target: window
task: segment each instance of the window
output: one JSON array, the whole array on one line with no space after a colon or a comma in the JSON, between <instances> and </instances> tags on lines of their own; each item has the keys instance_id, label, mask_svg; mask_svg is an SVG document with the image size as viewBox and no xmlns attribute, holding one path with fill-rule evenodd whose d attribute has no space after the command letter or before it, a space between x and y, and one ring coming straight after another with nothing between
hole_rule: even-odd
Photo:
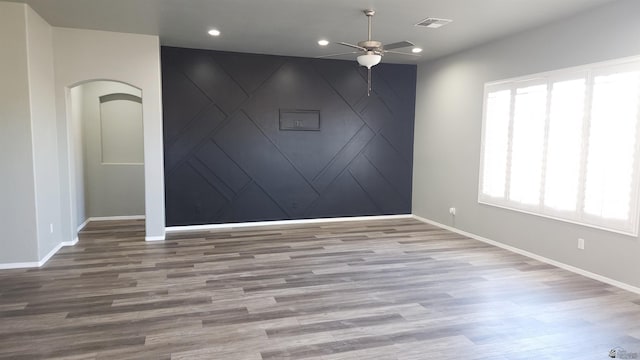
<instances>
[{"instance_id":1,"label":"window","mask_svg":"<svg viewBox=\"0 0 640 360\"><path fill-rule=\"evenodd\" d=\"M638 218L640 90L640 59L634 58L595 64L486 84L485 89L479 188L479 202L633 235L638 234Z\"/></svg>"}]
</instances>

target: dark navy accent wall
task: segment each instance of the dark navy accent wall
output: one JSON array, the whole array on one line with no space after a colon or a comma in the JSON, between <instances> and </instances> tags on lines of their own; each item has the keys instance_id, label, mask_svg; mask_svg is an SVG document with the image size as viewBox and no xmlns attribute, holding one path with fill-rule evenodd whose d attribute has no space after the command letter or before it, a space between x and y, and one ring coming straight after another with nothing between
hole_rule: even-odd
<instances>
[{"instance_id":1,"label":"dark navy accent wall","mask_svg":"<svg viewBox=\"0 0 640 360\"><path fill-rule=\"evenodd\" d=\"M395 214L411 213L413 139L416 81L416 65L379 64L373 70L373 94L366 97L366 72L353 61L286 57L163 47L162 55L166 220L168 226L311 218Z\"/></svg>"}]
</instances>

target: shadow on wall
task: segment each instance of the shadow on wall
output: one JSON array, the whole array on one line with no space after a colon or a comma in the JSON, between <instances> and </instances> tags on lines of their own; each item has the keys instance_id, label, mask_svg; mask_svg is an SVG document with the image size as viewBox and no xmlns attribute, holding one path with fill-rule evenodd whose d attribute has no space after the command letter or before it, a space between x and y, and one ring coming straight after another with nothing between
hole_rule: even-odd
<instances>
[{"instance_id":1,"label":"shadow on wall","mask_svg":"<svg viewBox=\"0 0 640 360\"><path fill-rule=\"evenodd\" d=\"M75 205L78 225L91 218L106 218L128 216L143 216L145 209L144 192L144 168L142 106L142 91L130 85L116 81L94 80L70 88L72 134L73 148L70 161L72 165L72 176L75 180Z\"/></svg>"}]
</instances>

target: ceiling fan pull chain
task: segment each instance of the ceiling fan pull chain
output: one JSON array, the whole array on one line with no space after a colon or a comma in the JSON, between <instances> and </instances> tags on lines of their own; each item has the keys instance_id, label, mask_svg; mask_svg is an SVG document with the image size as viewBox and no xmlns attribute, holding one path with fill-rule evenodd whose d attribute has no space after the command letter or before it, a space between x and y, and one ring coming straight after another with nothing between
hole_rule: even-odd
<instances>
[{"instance_id":1,"label":"ceiling fan pull chain","mask_svg":"<svg viewBox=\"0 0 640 360\"><path fill-rule=\"evenodd\" d=\"M368 81L367 92L367 96L371 96L370 95L372 88L372 81L371 72L371 68L368 68Z\"/></svg>"}]
</instances>

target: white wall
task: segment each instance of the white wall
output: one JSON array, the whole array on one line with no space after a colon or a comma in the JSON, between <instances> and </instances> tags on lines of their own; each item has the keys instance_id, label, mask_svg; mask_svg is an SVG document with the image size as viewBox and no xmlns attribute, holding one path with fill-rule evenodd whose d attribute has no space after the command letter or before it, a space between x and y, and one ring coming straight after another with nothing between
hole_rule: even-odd
<instances>
[{"instance_id":1,"label":"white wall","mask_svg":"<svg viewBox=\"0 0 640 360\"><path fill-rule=\"evenodd\" d=\"M111 81L93 81L72 89L72 109L80 106L79 114L71 118L81 124L73 124L72 128L82 127L82 145L74 156L84 162L81 166L84 170L84 179L81 180L84 187L84 192L79 200L84 199L86 217L80 223L90 217L129 216L144 215L145 208L144 195L144 187L143 142L141 104L137 102L118 100L101 104L99 97L115 93L128 94L141 97L141 91L129 85ZM129 124L117 124L115 129L118 142L114 144L104 143L104 130L106 109L116 111L113 115L128 122L138 123L133 130ZM134 160L132 163L105 163L103 157L110 145L117 147L125 155ZM82 178L83 173L79 172L77 178ZM128 141L128 137L135 137Z\"/></svg>"},{"instance_id":2,"label":"white wall","mask_svg":"<svg viewBox=\"0 0 640 360\"><path fill-rule=\"evenodd\" d=\"M147 240L164 239L164 190L160 58L159 38L155 36L128 34L78 29L54 28L54 49L56 84L56 105L58 116L58 135L60 146L59 158L62 171L61 179L63 200L62 214L71 214L63 219L63 229L71 238L79 225L76 207L79 200L77 194L77 163L69 160L69 155L77 151L78 140L74 137L76 132L71 124L70 88L89 80L113 80L126 83L141 89L143 101L145 202L146 230Z\"/></svg>"},{"instance_id":3,"label":"white wall","mask_svg":"<svg viewBox=\"0 0 640 360\"><path fill-rule=\"evenodd\" d=\"M0 80L0 143L0 224L1 233L0 238L0 264L36 261L38 249L35 204L33 157L31 130L30 97L29 90L26 31L26 6L21 4L0 2Z\"/></svg>"},{"instance_id":4,"label":"white wall","mask_svg":"<svg viewBox=\"0 0 640 360\"><path fill-rule=\"evenodd\" d=\"M36 264L58 249L63 241L61 230L59 180L55 110L52 29L44 20L27 5L0 2L0 37L1 59L0 108L2 123L0 130L0 167L3 173L0 179L1 198L0 207L3 235L0 239L2 250L0 254L0 267L13 267L22 264Z\"/></svg>"},{"instance_id":5,"label":"white wall","mask_svg":"<svg viewBox=\"0 0 640 360\"><path fill-rule=\"evenodd\" d=\"M74 224L76 231L78 226L84 223L89 217L86 210L85 187L84 151L76 151L70 154L70 167L75 170L71 181L74 186L69 186L69 191L73 192L68 196L74 199L75 205L69 214L70 222ZM68 141L73 142L67 147L74 149L84 149L83 128L82 123L83 85L71 88L69 92L70 115L68 129ZM68 226L67 231L72 232L69 227Z\"/></svg>"},{"instance_id":6,"label":"white wall","mask_svg":"<svg viewBox=\"0 0 640 360\"><path fill-rule=\"evenodd\" d=\"M122 94L112 94L100 97L99 102L99 108L102 154L101 161L106 164L120 164L135 165L139 166L143 165L144 157L142 115L142 106L141 97L133 95L127 98ZM142 187L140 192L144 193L144 187Z\"/></svg>"},{"instance_id":7,"label":"white wall","mask_svg":"<svg viewBox=\"0 0 640 360\"><path fill-rule=\"evenodd\" d=\"M29 87L35 185L35 192L38 246L38 259L42 259L61 243L60 190L58 163L55 108L52 30L51 26L29 7L25 6L26 10Z\"/></svg>"},{"instance_id":8,"label":"white wall","mask_svg":"<svg viewBox=\"0 0 640 360\"><path fill-rule=\"evenodd\" d=\"M640 240L636 238L479 204L477 199L483 96L483 86L485 82L640 54L640 20L640 0L623 0L576 15L573 17L431 62L419 65L418 70L414 165L413 214L448 225L640 288ZM585 238L586 250L577 250L577 238ZM455 224L447 209L453 206L457 208Z\"/></svg>"}]
</instances>

